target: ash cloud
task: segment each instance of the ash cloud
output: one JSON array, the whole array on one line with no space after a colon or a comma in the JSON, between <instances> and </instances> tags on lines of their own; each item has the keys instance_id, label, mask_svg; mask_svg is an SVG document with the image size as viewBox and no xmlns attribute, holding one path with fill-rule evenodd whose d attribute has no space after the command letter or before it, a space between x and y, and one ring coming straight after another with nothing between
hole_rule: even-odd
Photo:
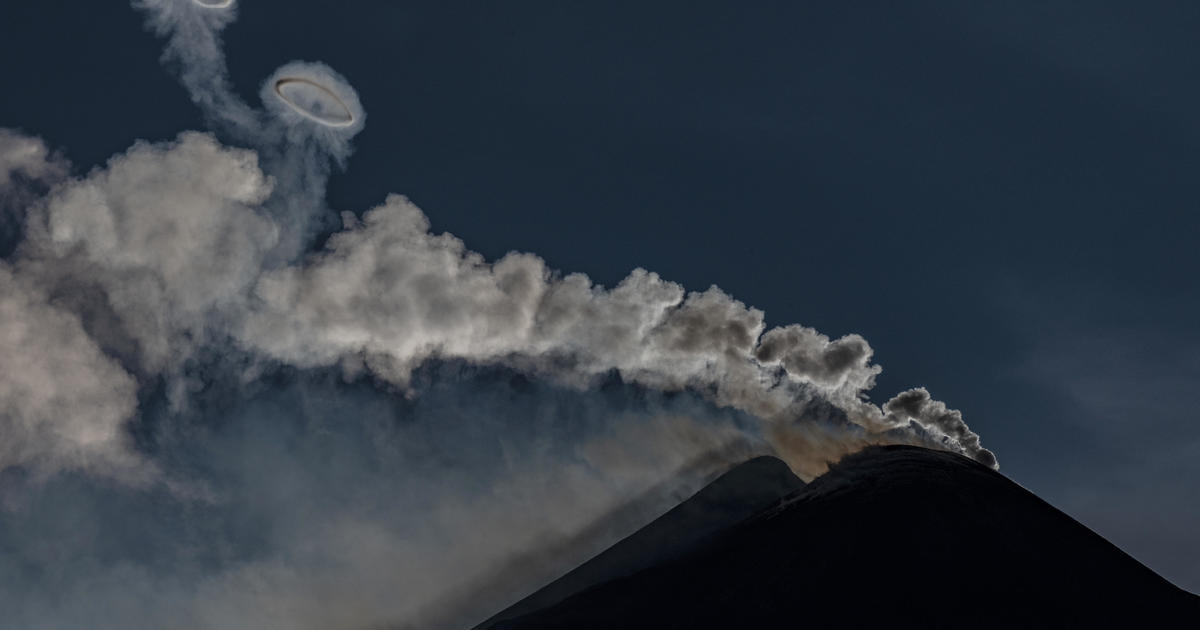
<instances>
[{"instance_id":1,"label":"ash cloud","mask_svg":"<svg viewBox=\"0 0 1200 630\"><path fill-rule=\"evenodd\" d=\"M0 555L0 605L23 627L292 627L468 627L643 524L734 463L763 452L777 454L807 479L869 443L912 443L953 450L996 465L958 413L917 388L877 407L866 398L879 369L866 340L856 334L834 339L798 324L768 329L762 313L714 287L694 292L640 268L611 289L552 269L534 254L512 253L490 262L452 235L432 233L425 213L399 194L360 214L327 208L323 194L331 170L344 167L367 116L347 80L321 63L290 62L263 83L261 108L244 103L230 88L219 37L237 10L184 0L140 0L134 3L167 46L164 58L208 118L212 132L185 132L169 143L138 143L89 173L77 177L35 137L0 131L0 196L21 217L19 241L0 268ZM349 113L351 125L325 125L280 99L274 86L290 77L322 85ZM590 525L615 513L625 515L600 533ZM316 251L314 234L334 230Z\"/></svg>"}]
</instances>

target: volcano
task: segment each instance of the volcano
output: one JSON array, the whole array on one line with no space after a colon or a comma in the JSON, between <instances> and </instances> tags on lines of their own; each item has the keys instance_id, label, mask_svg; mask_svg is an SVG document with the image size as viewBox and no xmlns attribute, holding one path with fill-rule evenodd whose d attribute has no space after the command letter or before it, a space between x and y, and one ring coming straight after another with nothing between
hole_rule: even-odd
<instances>
[{"instance_id":1,"label":"volcano","mask_svg":"<svg viewBox=\"0 0 1200 630\"><path fill-rule=\"evenodd\" d=\"M506 630L616 628L862 628L871 626L945 628L1087 627L1200 628L1200 598L1176 587L1092 531L992 469L953 453L906 446L871 447L844 459L806 486L778 474L783 462L762 458L743 464L677 508L579 568L481 625Z\"/></svg>"}]
</instances>

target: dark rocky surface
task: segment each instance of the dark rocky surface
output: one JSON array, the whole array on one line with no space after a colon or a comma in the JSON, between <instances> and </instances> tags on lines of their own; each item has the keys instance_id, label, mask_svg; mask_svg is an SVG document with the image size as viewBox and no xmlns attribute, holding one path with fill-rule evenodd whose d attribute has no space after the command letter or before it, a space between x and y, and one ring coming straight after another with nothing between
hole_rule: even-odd
<instances>
[{"instance_id":1,"label":"dark rocky surface","mask_svg":"<svg viewBox=\"0 0 1200 630\"><path fill-rule=\"evenodd\" d=\"M683 552L626 577L616 578L519 617L490 625L498 629L571 628L863 628L878 624L888 627L1081 628L1200 628L1200 598L1175 587L1107 541L999 473L958 455L912 447L874 447L844 459L826 474L766 510L692 544ZM542 590L564 592L578 585L565 582ZM542 599L516 605L515 610L533 609Z\"/></svg>"}]
</instances>

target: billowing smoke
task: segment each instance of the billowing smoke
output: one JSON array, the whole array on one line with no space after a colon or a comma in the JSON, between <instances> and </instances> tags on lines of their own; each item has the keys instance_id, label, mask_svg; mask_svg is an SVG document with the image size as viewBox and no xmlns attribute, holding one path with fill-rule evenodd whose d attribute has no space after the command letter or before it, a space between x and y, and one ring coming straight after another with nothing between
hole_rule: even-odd
<instances>
[{"instance_id":1,"label":"billowing smoke","mask_svg":"<svg viewBox=\"0 0 1200 630\"><path fill-rule=\"evenodd\" d=\"M34 137L0 129L0 204L11 243L0 268L0 607L18 628L181 627L189 628L464 627L477 622L656 516L731 464L762 452L779 455L806 479L868 443L913 443L958 451L994 467L995 460L956 412L914 388L877 407L865 397L878 373L869 344L857 334L834 339L797 324L767 330L763 314L714 287L695 293L640 268L611 289L548 268L539 257L521 252L488 262L450 234L434 234L424 213L399 194L364 212L333 211L323 199L330 170L344 167L367 116L346 79L320 63L290 62L264 81L259 109L230 90L219 32L235 18L235 1L135 0L155 32L168 40L164 58L207 117L210 133L186 132L167 143L138 143L82 177ZM314 237L333 231L317 250Z\"/></svg>"}]
</instances>

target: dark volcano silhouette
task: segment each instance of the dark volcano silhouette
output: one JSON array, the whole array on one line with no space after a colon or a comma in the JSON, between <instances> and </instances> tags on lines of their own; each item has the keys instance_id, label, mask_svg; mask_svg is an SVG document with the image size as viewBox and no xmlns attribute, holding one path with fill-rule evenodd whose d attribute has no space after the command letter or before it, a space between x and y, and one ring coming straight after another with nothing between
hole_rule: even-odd
<instances>
[{"instance_id":1,"label":"dark volcano silhouette","mask_svg":"<svg viewBox=\"0 0 1200 630\"><path fill-rule=\"evenodd\" d=\"M1087 528L990 468L954 454L907 446L871 447L836 464L829 472L754 515L722 528L722 519L708 520L709 530L690 532L687 512L712 513L686 503L593 560L493 618L492 628L515 630L550 628L861 628L884 623L887 627L1082 628L1200 628L1200 598L1177 588ZM704 502L726 496L716 482L697 495ZM735 469L725 478L752 479ZM762 458L747 465L763 468ZM664 541L661 553L653 541Z\"/></svg>"}]
</instances>

